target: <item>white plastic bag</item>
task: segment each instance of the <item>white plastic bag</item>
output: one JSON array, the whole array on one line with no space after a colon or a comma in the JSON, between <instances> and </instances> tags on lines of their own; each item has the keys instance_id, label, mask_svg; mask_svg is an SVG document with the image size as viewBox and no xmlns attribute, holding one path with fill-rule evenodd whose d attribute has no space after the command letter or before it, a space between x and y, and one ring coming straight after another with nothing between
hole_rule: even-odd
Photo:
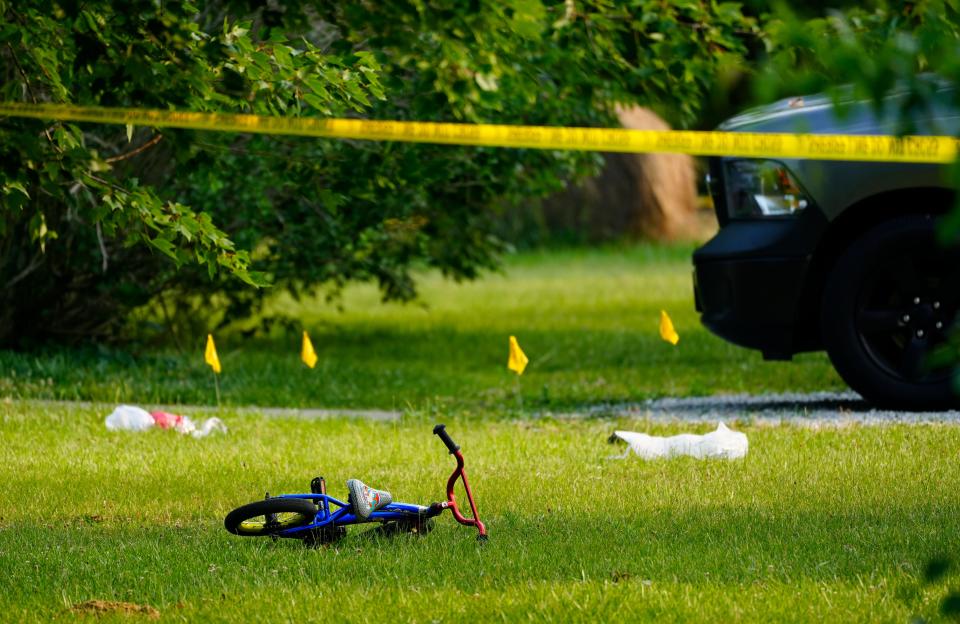
<instances>
[{"instance_id":1,"label":"white plastic bag","mask_svg":"<svg viewBox=\"0 0 960 624\"><path fill-rule=\"evenodd\" d=\"M629 445L627 451L616 458L625 458L631 450L641 458L646 459L666 458L675 456L686 455L698 458L712 458L737 459L745 456L748 449L748 440L745 434L731 430L721 421L716 430L705 435L685 434L668 437L659 437L641 433L626 431L614 431L613 437L624 440Z\"/></svg>"},{"instance_id":2,"label":"white plastic bag","mask_svg":"<svg viewBox=\"0 0 960 624\"><path fill-rule=\"evenodd\" d=\"M154 419L151 414L139 407L126 405L120 405L109 415L105 419L106 428L111 431L118 431L122 430L131 431L144 431L154 426Z\"/></svg>"},{"instance_id":3,"label":"white plastic bag","mask_svg":"<svg viewBox=\"0 0 960 624\"><path fill-rule=\"evenodd\" d=\"M175 425L175 430L182 434L188 434L195 438L200 438L205 437L214 431L226 433L227 429L226 425L217 417L209 418L198 428L189 417L182 417L181 421Z\"/></svg>"}]
</instances>

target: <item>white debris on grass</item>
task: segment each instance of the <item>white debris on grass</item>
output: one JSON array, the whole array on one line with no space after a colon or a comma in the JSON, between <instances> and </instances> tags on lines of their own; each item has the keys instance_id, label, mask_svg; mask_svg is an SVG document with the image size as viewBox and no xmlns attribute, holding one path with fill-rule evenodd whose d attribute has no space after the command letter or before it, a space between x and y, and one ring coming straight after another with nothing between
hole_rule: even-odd
<instances>
[{"instance_id":1,"label":"white debris on grass","mask_svg":"<svg viewBox=\"0 0 960 624\"><path fill-rule=\"evenodd\" d=\"M194 438L203 438L215 432L227 433L227 428L221 419L216 417L208 418L199 426L188 417L174 415L163 412L157 412L151 413L137 406L119 405L105 419L106 428L111 431L130 431L143 432L156 426L160 428L171 428L184 435L189 435Z\"/></svg>"},{"instance_id":2,"label":"white debris on grass","mask_svg":"<svg viewBox=\"0 0 960 624\"><path fill-rule=\"evenodd\" d=\"M703 435L683 434L668 437L652 436L644 433L616 430L610 440L620 439L628 443L628 449L621 455L614 458L622 459L628 456L631 451L643 459L655 459L679 456L689 456L701 459L707 458L738 459L746 455L748 448L747 435L731 430L721 421L716 430Z\"/></svg>"},{"instance_id":3,"label":"white debris on grass","mask_svg":"<svg viewBox=\"0 0 960 624\"><path fill-rule=\"evenodd\" d=\"M227 433L227 428L220 418L214 417L208 418L199 426L195 425L192 420L187 417L183 417L183 420L175 426L176 431L182 434L188 434L194 438L202 438L207 436L214 432Z\"/></svg>"},{"instance_id":4,"label":"white debris on grass","mask_svg":"<svg viewBox=\"0 0 960 624\"><path fill-rule=\"evenodd\" d=\"M154 426L154 419L149 412L137 406L123 405L119 405L105 420L106 428L111 431L144 431Z\"/></svg>"}]
</instances>

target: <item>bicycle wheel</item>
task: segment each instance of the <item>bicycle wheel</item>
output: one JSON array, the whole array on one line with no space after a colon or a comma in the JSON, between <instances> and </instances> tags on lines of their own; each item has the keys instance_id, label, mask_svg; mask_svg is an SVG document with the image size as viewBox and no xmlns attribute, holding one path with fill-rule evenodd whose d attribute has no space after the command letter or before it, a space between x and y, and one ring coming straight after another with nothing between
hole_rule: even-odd
<instances>
[{"instance_id":1,"label":"bicycle wheel","mask_svg":"<svg viewBox=\"0 0 960 624\"><path fill-rule=\"evenodd\" d=\"M228 532L242 536L259 536L275 534L288 529L309 524L313 521L318 510L311 500L296 498L272 498L247 504L233 510L225 517L224 526Z\"/></svg>"}]
</instances>

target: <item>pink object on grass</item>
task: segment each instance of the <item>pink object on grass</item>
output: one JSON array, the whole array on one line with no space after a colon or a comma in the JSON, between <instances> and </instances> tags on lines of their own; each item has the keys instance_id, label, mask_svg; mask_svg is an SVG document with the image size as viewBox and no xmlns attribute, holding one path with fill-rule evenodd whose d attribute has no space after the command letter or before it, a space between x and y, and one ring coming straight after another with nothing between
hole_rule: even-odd
<instances>
[{"instance_id":1,"label":"pink object on grass","mask_svg":"<svg viewBox=\"0 0 960 624\"><path fill-rule=\"evenodd\" d=\"M161 411L154 411L149 414L153 417L155 425L163 429L175 428L183 423L183 416Z\"/></svg>"}]
</instances>

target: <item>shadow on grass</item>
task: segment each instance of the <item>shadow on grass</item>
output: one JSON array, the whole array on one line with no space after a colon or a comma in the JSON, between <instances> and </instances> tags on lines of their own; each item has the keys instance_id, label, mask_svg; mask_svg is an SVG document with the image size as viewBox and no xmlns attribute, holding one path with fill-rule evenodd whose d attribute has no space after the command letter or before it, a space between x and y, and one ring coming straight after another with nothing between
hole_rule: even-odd
<instances>
[{"instance_id":1,"label":"shadow on grass","mask_svg":"<svg viewBox=\"0 0 960 624\"><path fill-rule=\"evenodd\" d=\"M299 341L286 338L218 343L223 370L220 380L224 405L294 407L420 409L437 402L469 408L491 409L507 400L511 408L521 395L525 407L560 409L600 403L636 401L663 395L681 396L731 392L785 390L820 390L840 384L824 358L811 358L789 364L770 364L725 344L701 330L686 332L682 348L672 349L651 331L640 331L636 327L543 329L528 321L507 329L458 331L447 326L418 329L405 328L355 327L347 332L313 336L320 360L313 371L299 361ZM147 352L139 354L98 350L50 350L29 355L0 350L0 397L170 404L213 404L213 381L198 348L195 353ZM521 380L506 370L507 336L516 333L532 362Z\"/></svg>"},{"instance_id":2,"label":"shadow on grass","mask_svg":"<svg viewBox=\"0 0 960 624\"><path fill-rule=\"evenodd\" d=\"M671 398L651 400L641 406L653 412L686 413L692 414L726 412L747 415L760 412L779 412L830 411L867 412L877 409L856 394L849 392L814 392L806 394L792 393L759 396L733 395L710 397Z\"/></svg>"}]
</instances>

